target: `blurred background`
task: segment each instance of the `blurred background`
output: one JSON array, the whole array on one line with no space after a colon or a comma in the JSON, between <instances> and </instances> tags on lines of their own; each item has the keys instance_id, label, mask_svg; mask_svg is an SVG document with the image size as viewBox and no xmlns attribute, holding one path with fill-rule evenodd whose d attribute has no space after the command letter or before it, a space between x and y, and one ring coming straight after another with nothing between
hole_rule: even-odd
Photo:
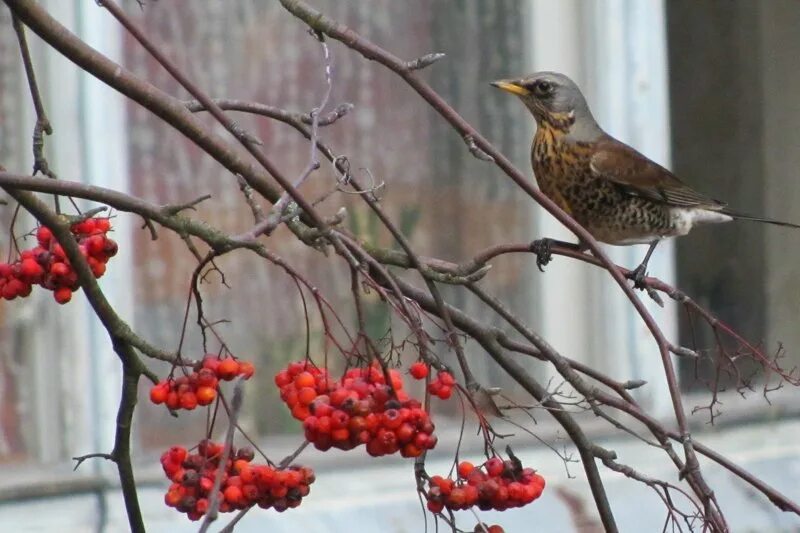
<instances>
[{"instance_id":1,"label":"blurred background","mask_svg":"<svg viewBox=\"0 0 800 533\"><path fill-rule=\"evenodd\" d=\"M527 173L533 121L519 101L488 86L490 81L540 70L564 71L582 87L597 120L608 132L670 168L696 188L740 210L800 223L800 4L794 0L752 1L568 0L404 0L310 0L314 6L406 60L436 51L448 56L421 74L465 117ZM112 532L128 529L111 465L91 460L72 473L72 456L111 449L121 373L104 331L80 294L64 309L53 304L50 294L35 293L24 301L0 302L0 531ZM331 41L333 73L332 105L350 101L355 110L320 133L323 141L386 184L382 204L422 254L459 262L492 244L571 236L491 166L470 156L462 139L392 73ZM231 233L248 230L252 220L233 177L160 120L88 76L28 32L36 71L55 134L46 140L50 165L61 177L118 188L158 203L180 203L211 193L195 215ZM321 49L303 25L273 1L198 2L161 0L140 10L135 1L121 2L161 50L212 96L260 102L303 113L317 105L325 88ZM783 344L789 369L800 361L799 232L745 222L698 230L677 242L659 246L649 272L681 288L770 354ZM529 257L506 256L496 261L484 283L564 354L597 367L620 380L646 379L636 397L656 415L668 419L671 410L656 347L618 289L601 270L557 257L541 275ZM203 287L208 317L232 321L221 330L237 356L256 362L258 372L248 388L242 426L277 458L298 444L297 426L277 399L271 376L305 351L303 312L293 282L280 271L243 252L220 260L231 288L213 282ZM288 513L252 512L240 524L241 531L423 531L425 518L413 489L413 471L406 462L383 458L366 464L350 454L308 452L302 459L319 471L310 499ZM166 350L177 347L194 259L179 239L162 230L154 242L135 216L117 216L114 236L121 247L101 285L138 334ZM723 415L712 428L704 411L692 417L700 438L799 501L800 397L795 390L776 391L765 403L758 385L745 401L733 388L721 395ZM553 452L523 433L513 440L524 462L542 471L549 484L544 496L529 508L480 516L511 531L598 531L600 526L579 465L565 463ZM174 418L143 400L138 407L134 446L145 518L152 531L195 531L197 526L162 504L165 481L155 458L170 444L196 442L206 423L202 415ZM128 69L180 99L190 98L104 10L87 0L41 0L50 13L81 38ZM35 120L7 7L0 8L0 163L21 174L32 167L30 138ZM707 476L736 531L800 531L800 519L781 513L739 481L708 464ZM660 530L666 514L656 494L616 474L607 473L608 491L623 532ZM339 282L345 272L280 229L268 245L304 273L332 302L347 301L350 285ZM240 114L235 119L262 140L265 152L289 175L298 175L307 163L308 143L291 128L268 119ZM677 475L655 450L604 428L587 415L580 419L620 460L673 482ZM686 345L712 349L715 339L669 302L663 310L648 302L666 333ZM349 227L371 243L393 245L362 203L338 194L321 206L325 214L347 205ZM458 436L460 412L453 402L439 408L440 443L428 471L447 471ZM707 405L709 369L679 360L686 405ZM524 398L475 346L467 346L482 381ZM531 429L555 449L570 453L564 437L543 413ZM335 185L335 174L324 165L305 189L310 198L320 197ZM377 301L371 302L370 331L380 336L392 322ZM643 248L608 248L617 262L632 267L642 259ZM455 290L447 298L481 317L478 305ZM527 366L545 382L552 374L547 367L530 361ZM186 354L201 350L197 330L190 330ZM468 435L464 447L477 461L480 442ZM13 208L0 208L1 227L9 227ZM8 232L0 232L0 251L10 250ZM20 235L34 225L23 217L16 226ZM462 512L461 527L471 528L475 518ZM322 325L312 316L316 350Z\"/></svg>"}]
</instances>

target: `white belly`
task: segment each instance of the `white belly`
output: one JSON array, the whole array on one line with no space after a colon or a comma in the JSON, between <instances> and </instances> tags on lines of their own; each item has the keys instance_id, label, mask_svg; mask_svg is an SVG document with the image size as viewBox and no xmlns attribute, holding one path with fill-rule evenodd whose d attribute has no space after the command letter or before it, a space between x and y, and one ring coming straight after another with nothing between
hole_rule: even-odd
<instances>
[{"instance_id":1,"label":"white belly","mask_svg":"<svg viewBox=\"0 0 800 533\"><path fill-rule=\"evenodd\" d=\"M715 211L705 209L693 208L684 208L674 207L669 211L673 222L674 232L671 236L679 236L686 235L695 225L706 224L724 223L733 220L731 216Z\"/></svg>"}]
</instances>

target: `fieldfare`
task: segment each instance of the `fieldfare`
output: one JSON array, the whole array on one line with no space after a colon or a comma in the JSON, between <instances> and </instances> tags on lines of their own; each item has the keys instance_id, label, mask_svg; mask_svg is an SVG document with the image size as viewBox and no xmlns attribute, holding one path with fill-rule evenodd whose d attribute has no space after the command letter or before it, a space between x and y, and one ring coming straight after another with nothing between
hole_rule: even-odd
<instances>
[{"instance_id":1,"label":"fieldfare","mask_svg":"<svg viewBox=\"0 0 800 533\"><path fill-rule=\"evenodd\" d=\"M492 85L518 96L533 115L537 124L531 151L532 165L536 180L542 192L569 214L599 241L614 245L650 244L643 262L630 274L637 287L641 287L648 261L658 242L663 238L686 235L695 225L741 219L799 228L796 224L734 212L724 203L693 190L668 170L603 131L596 122L578 86L564 74L550 72L540 72L521 79L495 81ZM542 239L535 248L540 266L548 261L551 240ZM584 246L571 244L583 250Z\"/></svg>"}]
</instances>

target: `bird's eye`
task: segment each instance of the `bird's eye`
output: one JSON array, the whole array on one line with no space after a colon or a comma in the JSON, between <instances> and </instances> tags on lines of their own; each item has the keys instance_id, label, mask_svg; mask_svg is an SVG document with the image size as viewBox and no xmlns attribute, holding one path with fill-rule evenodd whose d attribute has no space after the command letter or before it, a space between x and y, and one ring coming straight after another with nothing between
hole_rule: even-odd
<instances>
[{"instance_id":1,"label":"bird's eye","mask_svg":"<svg viewBox=\"0 0 800 533\"><path fill-rule=\"evenodd\" d=\"M542 97L551 95L554 90L554 87L552 83L545 80L540 80L535 83L533 88L535 94Z\"/></svg>"}]
</instances>

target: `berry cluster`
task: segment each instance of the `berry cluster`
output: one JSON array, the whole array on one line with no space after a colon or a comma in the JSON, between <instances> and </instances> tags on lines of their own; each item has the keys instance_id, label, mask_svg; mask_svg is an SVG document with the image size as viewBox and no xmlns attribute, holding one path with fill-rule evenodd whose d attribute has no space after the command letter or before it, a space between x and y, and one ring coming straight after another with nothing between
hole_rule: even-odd
<instances>
[{"instance_id":1,"label":"berry cluster","mask_svg":"<svg viewBox=\"0 0 800 533\"><path fill-rule=\"evenodd\" d=\"M458 480L436 476L430 477L427 498L427 508L436 514L446 508L450 510L464 510L476 505L482 510L496 510L500 511L510 508L520 507L532 502L540 496L545 486L545 479L530 468L524 468L516 461L508 460L504 461L496 456L483 463L482 469L468 462L461 462L457 468Z\"/></svg>"},{"instance_id":2,"label":"berry cluster","mask_svg":"<svg viewBox=\"0 0 800 533\"><path fill-rule=\"evenodd\" d=\"M315 476L312 469L294 465L284 469L276 469L270 466L251 464L255 454L251 447L231 448L226 464L220 465L224 445L203 439L197 446L197 453L189 453L186 448L175 445L161 456L161 464L166 475L172 482L165 496L165 504L187 514L191 520L198 520L207 512L210 502L210 496L219 468L223 469L218 497L220 512L229 512L246 508L255 505L267 509L271 507L280 512L300 505L302 498L308 495Z\"/></svg>"},{"instance_id":3,"label":"berry cluster","mask_svg":"<svg viewBox=\"0 0 800 533\"><path fill-rule=\"evenodd\" d=\"M0 295L7 300L28 296L35 284L52 291L55 299L60 305L71 301L72 293L79 288L78 278L69 261L62 247L55 239L50 229L41 225L36 232L37 244L34 248L21 251L18 260L12 263L0 263ZM71 225L71 231L78 242L80 250L95 277L99 278L105 273L107 261L119 251L116 242L105 235L112 228L108 218L90 218Z\"/></svg>"},{"instance_id":4,"label":"berry cluster","mask_svg":"<svg viewBox=\"0 0 800 533\"><path fill-rule=\"evenodd\" d=\"M488 525L481 523L475 526L472 533L505 533L505 530L499 525Z\"/></svg>"},{"instance_id":5,"label":"berry cluster","mask_svg":"<svg viewBox=\"0 0 800 533\"><path fill-rule=\"evenodd\" d=\"M455 379L451 373L447 371L438 371L435 379L431 380L428 386L428 391L433 395L438 397L443 400L446 400L450 398L452 394L452 390L456 383Z\"/></svg>"},{"instance_id":6,"label":"berry cluster","mask_svg":"<svg viewBox=\"0 0 800 533\"><path fill-rule=\"evenodd\" d=\"M381 456L400 452L403 457L416 457L435 446L438 439L433 435L434 427L428 414L417 400L409 398L403 388L403 381L399 371L388 370L389 385L382 369L377 366L349 369L339 381L332 382L327 371L302 362L294 362L275 376L275 383L280 388L282 400L287 404L295 418L302 421L306 439L322 451L332 448L349 450L363 444L370 455Z\"/></svg>"},{"instance_id":7,"label":"berry cluster","mask_svg":"<svg viewBox=\"0 0 800 533\"><path fill-rule=\"evenodd\" d=\"M203 359L198 368L189 375L176 378L170 377L153 386L150 392L150 400L156 404L165 404L171 410L183 409L192 410L198 406L206 406L210 404L217 398L219 380L229 381L239 376L249 379L254 373L255 369L251 363L237 360L231 357L220 359L217 355L207 354Z\"/></svg>"}]
</instances>

